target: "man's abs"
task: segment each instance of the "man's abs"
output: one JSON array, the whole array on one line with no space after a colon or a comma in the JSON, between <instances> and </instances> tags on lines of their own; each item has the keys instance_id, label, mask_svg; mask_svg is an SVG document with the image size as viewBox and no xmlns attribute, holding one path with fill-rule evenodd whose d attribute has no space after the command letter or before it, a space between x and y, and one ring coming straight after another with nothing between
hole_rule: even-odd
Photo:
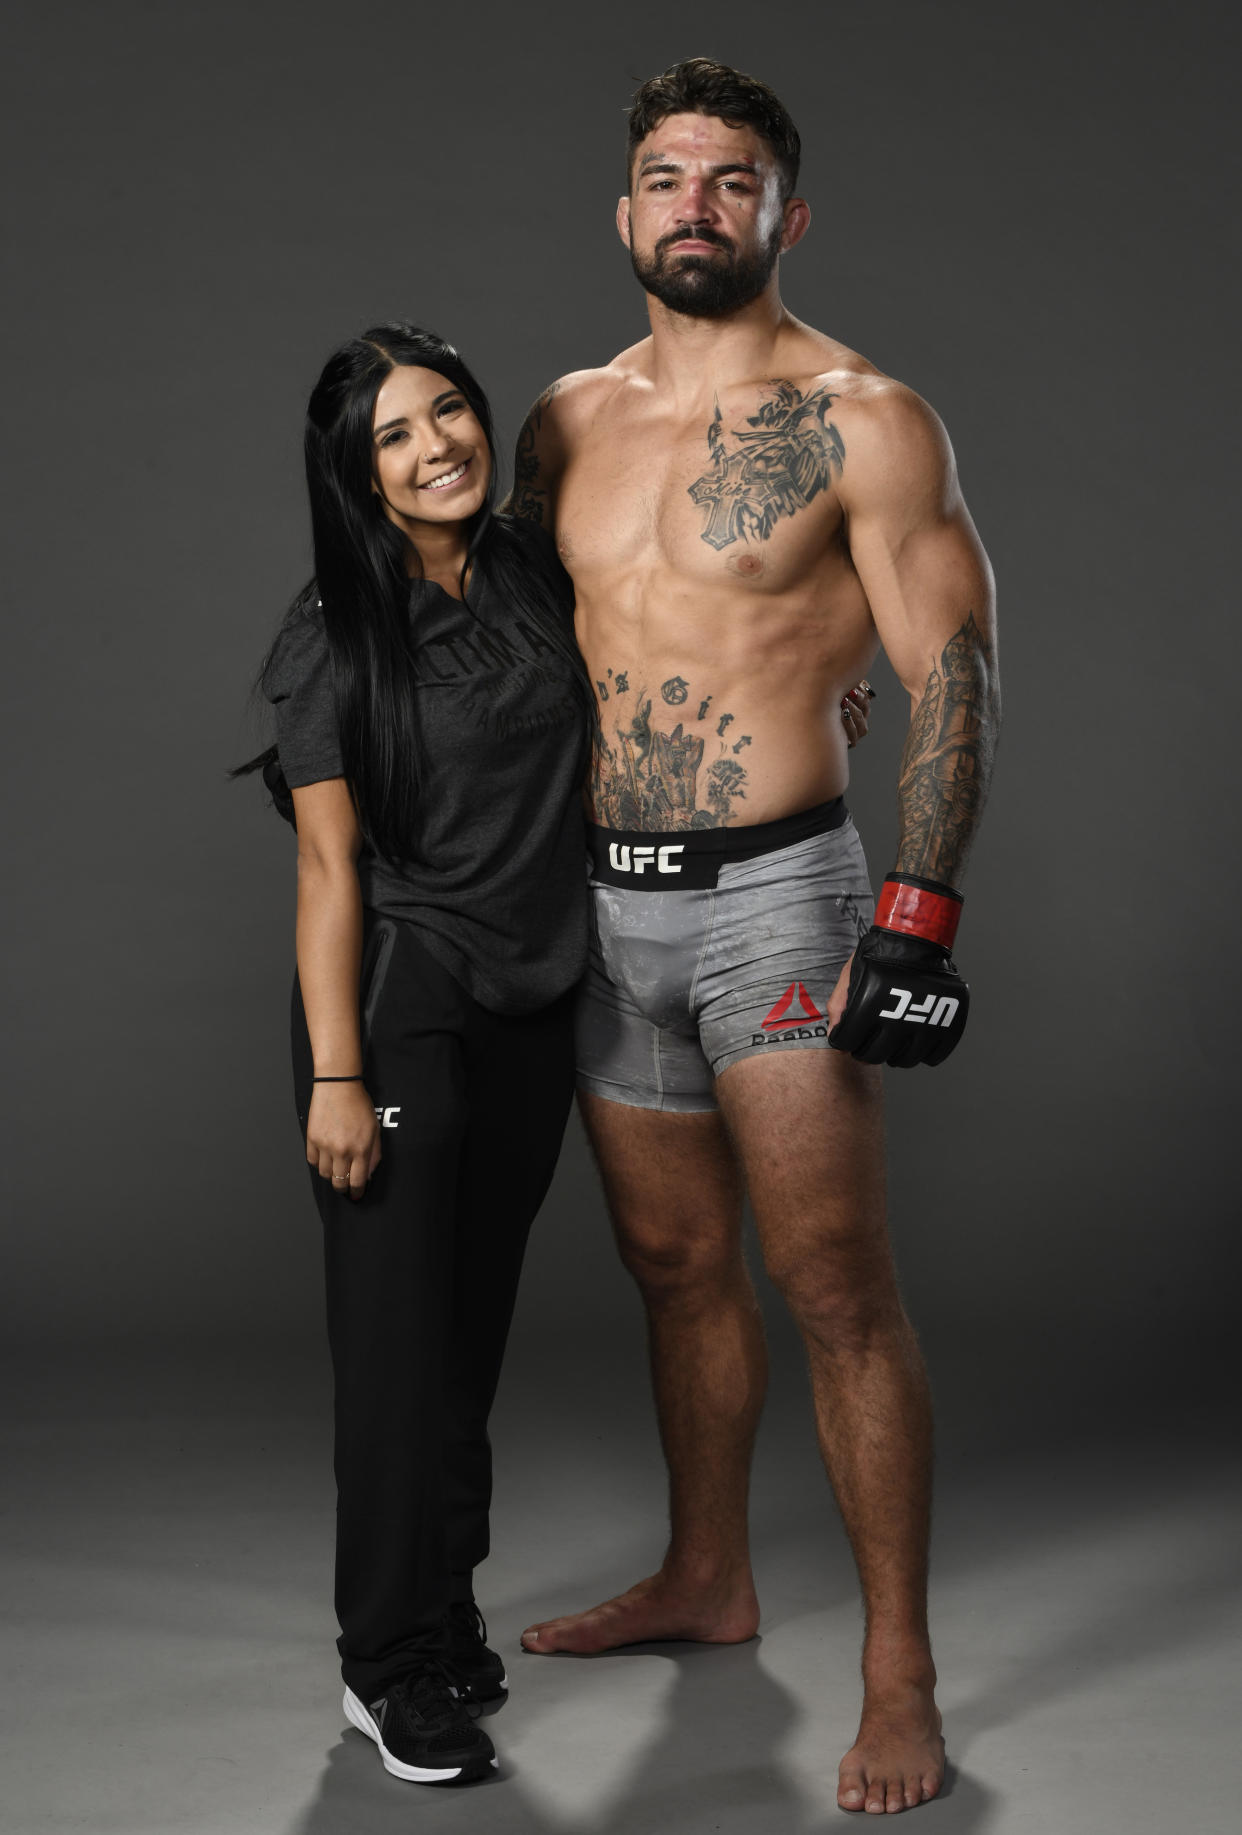
<instances>
[{"instance_id":1,"label":"man's abs","mask_svg":"<svg viewBox=\"0 0 1242 1835\"><path fill-rule=\"evenodd\" d=\"M661 832L769 822L842 795L848 782L847 747L839 712L840 697L861 675L874 656L874 638L864 602L849 608L828 603L802 612L766 600L740 604L723 592L689 607L672 579L668 601L656 594L639 619L579 598L578 633L599 702L600 734L588 787L592 819L604 827Z\"/></svg>"}]
</instances>

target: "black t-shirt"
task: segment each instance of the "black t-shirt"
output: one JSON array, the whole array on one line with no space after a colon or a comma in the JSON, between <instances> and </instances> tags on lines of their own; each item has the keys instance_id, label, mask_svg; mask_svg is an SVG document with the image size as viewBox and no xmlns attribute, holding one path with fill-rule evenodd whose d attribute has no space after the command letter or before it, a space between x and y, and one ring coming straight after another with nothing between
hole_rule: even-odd
<instances>
[{"instance_id":1,"label":"black t-shirt","mask_svg":"<svg viewBox=\"0 0 1242 1835\"><path fill-rule=\"evenodd\" d=\"M568 666L539 628L508 605L484 576L472 608L425 580L411 582L410 613L414 645L418 824L409 861L397 867L364 848L358 867L364 905L415 925L425 946L483 1006L501 1013L530 1012L556 999L577 981L585 966L587 913L581 785L585 751L585 722ZM281 631L265 674L264 691L275 707L280 766L291 789L344 775L334 709L331 668L321 609L294 612ZM572 594L568 581L556 614L572 626Z\"/></svg>"}]
</instances>

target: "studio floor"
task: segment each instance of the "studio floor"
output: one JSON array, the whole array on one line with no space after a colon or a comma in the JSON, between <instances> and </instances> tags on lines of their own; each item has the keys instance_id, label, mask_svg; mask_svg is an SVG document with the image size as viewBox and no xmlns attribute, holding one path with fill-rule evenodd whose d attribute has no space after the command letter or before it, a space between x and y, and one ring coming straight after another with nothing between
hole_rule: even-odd
<instances>
[{"instance_id":1,"label":"studio floor","mask_svg":"<svg viewBox=\"0 0 1242 1835\"><path fill-rule=\"evenodd\" d=\"M859 1619L854 1578L801 1408L778 1399L766 1423L756 1470L755 1557L764 1617L762 1637L738 1648L642 1647L591 1660L522 1656L517 1635L529 1621L597 1601L650 1569L659 1551L663 1485L644 1394L629 1381L591 1395L521 1370L507 1386L495 1423L498 1462L493 1554L479 1585L494 1643L510 1660L510 1701L488 1724L502 1760L494 1782L461 1791L405 1785L384 1775L373 1747L343 1721L330 1615L330 1486L326 1372L315 1358L252 1362L222 1353L210 1359L22 1368L13 1378L5 1427L3 1825L8 1835L116 1831L118 1835L395 1835L412 1827L485 1835L802 1834L846 1827L833 1799L836 1763L855 1732ZM1220 1438L1166 1422L1135 1436L1089 1433L941 1461L932 1611L952 1772L944 1796L911 1814L927 1834L1100 1835L1236 1830L1241 1495L1223 1476Z\"/></svg>"}]
</instances>

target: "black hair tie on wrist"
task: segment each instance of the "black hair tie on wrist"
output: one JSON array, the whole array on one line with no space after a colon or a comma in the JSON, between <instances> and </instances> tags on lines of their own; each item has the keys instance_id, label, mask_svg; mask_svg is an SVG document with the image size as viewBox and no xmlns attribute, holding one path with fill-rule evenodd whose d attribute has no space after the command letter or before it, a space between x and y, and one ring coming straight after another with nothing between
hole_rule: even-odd
<instances>
[{"instance_id":1,"label":"black hair tie on wrist","mask_svg":"<svg viewBox=\"0 0 1242 1835\"><path fill-rule=\"evenodd\" d=\"M363 1074L359 1073L351 1076L312 1076L312 1083L340 1082L353 1081L363 1081Z\"/></svg>"}]
</instances>

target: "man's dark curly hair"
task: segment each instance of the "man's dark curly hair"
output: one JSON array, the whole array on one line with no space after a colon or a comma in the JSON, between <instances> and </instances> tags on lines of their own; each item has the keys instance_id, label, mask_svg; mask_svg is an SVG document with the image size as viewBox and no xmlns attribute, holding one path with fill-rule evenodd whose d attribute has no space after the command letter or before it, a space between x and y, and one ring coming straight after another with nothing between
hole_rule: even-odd
<instances>
[{"instance_id":1,"label":"man's dark curly hair","mask_svg":"<svg viewBox=\"0 0 1242 1835\"><path fill-rule=\"evenodd\" d=\"M801 146L799 134L787 110L766 83L703 56L684 60L644 82L635 94L628 113L627 186L632 185L635 148L663 121L672 114L695 113L720 119L730 126L749 125L767 141L780 168L783 200L793 194L799 173Z\"/></svg>"}]
</instances>

